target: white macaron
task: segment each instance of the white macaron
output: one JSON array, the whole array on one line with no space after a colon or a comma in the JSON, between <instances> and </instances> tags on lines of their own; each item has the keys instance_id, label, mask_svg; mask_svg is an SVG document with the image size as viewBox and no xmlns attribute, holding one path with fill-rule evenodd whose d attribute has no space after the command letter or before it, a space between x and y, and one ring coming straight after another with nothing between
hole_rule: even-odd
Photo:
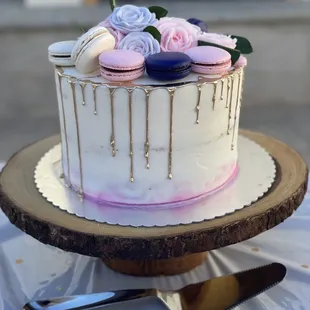
<instances>
[{"instance_id":1,"label":"white macaron","mask_svg":"<svg viewBox=\"0 0 310 310\"><path fill-rule=\"evenodd\" d=\"M71 57L72 50L76 43L76 41L60 41L62 42L57 42L49 46L48 50L49 60L49 61L55 65L60 66L74 66L74 62L72 58Z\"/></svg>"},{"instance_id":2,"label":"white macaron","mask_svg":"<svg viewBox=\"0 0 310 310\"><path fill-rule=\"evenodd\" d=\"M74 47L71 56L75 64L77 70L84 74L90 73L100 68L99 61L99 55L104 52L109 50L113 50L115 46L115 39L111 33L104 27L99 26L95 26L89 30L79 38Z\"/></svg>"}]
</instances>

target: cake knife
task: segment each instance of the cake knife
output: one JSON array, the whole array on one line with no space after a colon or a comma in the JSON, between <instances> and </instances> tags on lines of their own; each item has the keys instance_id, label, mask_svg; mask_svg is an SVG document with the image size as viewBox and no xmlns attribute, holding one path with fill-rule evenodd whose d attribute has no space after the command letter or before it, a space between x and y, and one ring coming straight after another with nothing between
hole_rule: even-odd
<instances>
[{"instance_id":1,"label":"cake knife","mask_svg":"<svg viewBox=\"0 0 310 310\"><path fill-rule=\"evenodd\" d=\"M178 303L177 309L188 310L229 310L262 293L281 282L286 274L286 267L276 262L268 265L226 276L216 278L188 286L178 291L160 291L153 289L129 290L113 291L94 294L89 294L59 298L55 298L31 302L24 306L23 310L83 310L102 309L106 306L121 302L130 301L145 298L152 297L160 299L164 304L169 305L172 300Z\"/></svg>"}]
</instances>

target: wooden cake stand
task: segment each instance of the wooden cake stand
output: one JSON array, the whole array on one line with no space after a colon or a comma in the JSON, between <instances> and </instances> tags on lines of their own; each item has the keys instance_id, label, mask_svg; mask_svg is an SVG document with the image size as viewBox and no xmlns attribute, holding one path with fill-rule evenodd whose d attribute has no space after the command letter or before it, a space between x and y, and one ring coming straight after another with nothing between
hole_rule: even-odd
<instances>
[{"instance_id":1,"label":"wooden cake stand","mask_svg":"<svg viewBox=\"0 0 310 310\"><path fill-rule=\"evenodd\" d=\"M279 224L291 215L301 203L307 190L308 170L304 161L296 151L281 142L261 134L243 130L241 134L260 144L275 160L277 167L276 179L271 189L261 199L250 206L226 216L212 220L186 225L147 228L141 227L136 228L98 223L74 216L55 207L41 196L34 183L34 170L40 158L53 146L59 142L60 136L54 136L35 143L21 150L11 158L0 177L0 206L11 222L25 232L43 243L52 245L64 250L96 257L101 257L109 267L119 272L134 275L144 275L148 276L180 274L190 270L200 264L205 258L207 251L223 247L249 239Z\"/></svg>"}]
</instances>

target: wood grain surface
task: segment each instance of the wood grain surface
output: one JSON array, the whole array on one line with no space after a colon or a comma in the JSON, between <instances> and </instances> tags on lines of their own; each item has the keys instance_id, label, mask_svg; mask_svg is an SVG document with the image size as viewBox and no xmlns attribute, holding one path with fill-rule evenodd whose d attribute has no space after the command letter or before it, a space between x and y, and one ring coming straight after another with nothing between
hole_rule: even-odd
<instances>
[{"instance_id":1,"label":"wood grain surface","mask_svg":"<svg viewBox=\"0 0 310 310\"><path fill-rule=\"evenodd\" d=\"M37 142L23 149L12 157L2 172L0 178L0 206L11 222L25 232L43 243L52 245L64 250L105 259L146 260L167 259L210 250L230 245L253 237L279 224L291 215L296 208L301 204L307 189L308 171L306 164L297 152L285 144L270 137L255 132L241 131L243 135L258 143L272 155L277 165L277 174L275 182L267 194L257 202L248 207L229 215L219 218L194 224L167 227L161 228L125 227L114 225L103 224L77 217L59 209L46 201L37 190L34 181L34 168L41 157L53 146L59 142L59 136L54 136Z\"/></svg>"}]
</instances>

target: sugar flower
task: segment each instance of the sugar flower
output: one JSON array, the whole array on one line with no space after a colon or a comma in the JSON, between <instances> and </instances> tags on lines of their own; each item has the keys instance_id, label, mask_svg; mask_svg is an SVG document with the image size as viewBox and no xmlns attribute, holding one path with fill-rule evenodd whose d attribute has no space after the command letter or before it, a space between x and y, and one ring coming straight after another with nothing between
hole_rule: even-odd
<instances>
[{"instance_id":1,"label":"sugar flower","mask_svg":"<svg viewBox=\"0 0 310 310\"><path fill-rule=\"evenodd\" d=\"M123 40L119 43L118 48L119 49L129 50L137 52L141 54L145 57L147 57L150 55L155 54L160 52L160 45L159 43L150 33L146 32L131 32L123 38Z\"/></svg>"}]
</instances>

